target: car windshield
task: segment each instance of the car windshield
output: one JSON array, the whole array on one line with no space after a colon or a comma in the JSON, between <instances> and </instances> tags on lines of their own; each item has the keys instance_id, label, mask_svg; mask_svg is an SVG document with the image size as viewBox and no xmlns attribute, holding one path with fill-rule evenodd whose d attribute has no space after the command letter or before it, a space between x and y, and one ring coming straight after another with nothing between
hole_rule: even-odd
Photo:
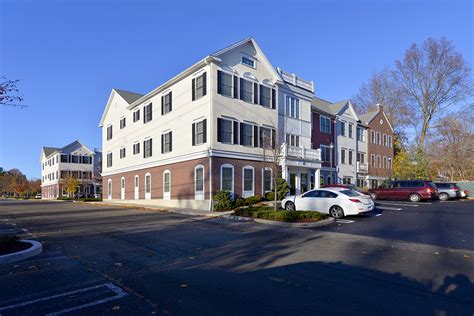
<instances>
[{"instance_id":1,"label":"car windshield","mask_svg":"<svg viewBox=\"0 0 474 316\"><path fill-rule=\"evenodd\" d=\"M433 188L436 189L437 188L435 184L432 182L428 182L428 185Z\"/></svg>"},{"instance_id":2,"label":"car windshield","mask_svg":"<svg viewBox=\"0 0 474 316\"><path fill-rule=\"evenodd\" d=\"M348 196L352 197L356 196L360 196L361 194L355 191L351 190L343 190L339 192L341 193Z\"/></svg>"}]
</instances>

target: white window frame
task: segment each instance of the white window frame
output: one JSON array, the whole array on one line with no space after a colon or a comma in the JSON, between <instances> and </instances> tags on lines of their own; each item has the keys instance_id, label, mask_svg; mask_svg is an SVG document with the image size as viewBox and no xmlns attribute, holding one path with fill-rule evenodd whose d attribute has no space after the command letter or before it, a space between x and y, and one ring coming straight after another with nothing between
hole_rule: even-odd
<instances>
[{"instance_id":1,"label":"white window frame","mask_svg":"<svg viewBox=\"0 0 474 316\"><path fill-rule=\"evenodd\" d=\"M146 173L144 179L144 186L145 198L146 200L150 200L151 198L151 188L152 178L150 173ZM147 180L148 176L150 180L149 183L149 192L147 192Z\"/></svg>"},{"instance_id":2,"label":"white window frame","mask_svg":"<svg viewBox=\"0 0 474 316\"><path fill-rule=\"evenodd\" d=\"M120 124L120 129L124 129L126 126L126 116L125 118L124 116L120 118L120 122L119 126Z\"/></svg>"},{"instance_id":3,"label":"white window frame","mask_svg":"<svg viewBox=\"0 0 474 316\"><path fill-rule=\"evenodd\" d=\"M246 55L241 55L241 62L240 62L241 64L251 68L254 69L256 69L256 60L253 58ZM243 62L244 58L250 60L248 61L252 61L253 66Z\"/></svg>"},{"instance_id":4,"label":"white window frame","mask_svg":"<svg viewBox=\"0 0 474 316\"><path fill-rule=\"evenodd\" d=\"M354 124L350 123L348 123L348 137L352 139L354 138Z\"/></svg>"},{"instance_id":5,"label":"white window frame","mask_svg":"<svg viewBox=\"0 0 474 316\"><path fill-rule=\"evenodd\" d=\"M196 122L194 122L194 126L195 130L194 129L195 137L194 143L195 141L195 146L201 145L206 143L207 140L205 139L204 135L204 131L206 128L205 124L204 123L205 119L201 120ZM202 133L201 133L203 137L202 142L198 142L198 124L202 124L203 126Z\"/></svg>"},{"instance_id":6,"label":"white window frame","mask_svg":"<svg viewBox=\"0 0 474 316\"><path fill-rule=\"evenodd\" d=\"M138 109L134 111L133 114L133 122L136 122L140 120L140 109Z\"/></svg>"},{"instance_id":7,"label":"white window frame","mask_svg":"<svg viewBox=\"0 0 474 316\"><path fill-rule=\"evenodd\" d=\"M221 93L219 95L231 98L233 97L234 87L234 73L233 73L221 68L221 69L218 70L223 74L228 75L231 77L231 88L230 95L225 94ZM219 84L218 78L217 81ZM236 96L237 98L240 96ZM219 74L216 75L219 76ZM218 88L219 90L219 85Z\"/></svg>"},{"instance_id":8,"label":"white window frame","mask_svg":"<svg viewBox=\"0 0 474 316\"><path fill-rule=\"evenodd\" d=\"M152 145L153 147L153 141L150 148L150 150L151 154L147 156L145 156L146 151L146 147L145 143L150 141L153 138L149 137L145 139L144 138L143 145L144 159L146 159L152 157L153 151Z\"/></svg>"},{"instance_id":9,"label":"white window frame","mask_svg":"<svg viewBox=\"0 0 474 316\"><path fill-rule=\"evenodd\" d=\"M108 126L107 124L106 131L106 140L108 141L112 139L113 137L113 126L114 125L110 124ZM109 127L110 129L110 138L109 135Z\"/></svg>"},{"instance_id":10,"label":"white window frame","mask_svg":"<svg viewBox=\"0 0 474 316\"><path fill-rule=\"evenodd\" d=\"M137 141L135 142L134 142L132 146L133 150L133 155L141 154L140 153L140 143L141 142Z\"/></svg>"},{"instance_id":11,"label":"white window frame","mask_svg":"<svg viewBox=\"0 0 474 316\"><path fill-rule=\"evenodd\" d=\"M170 200L171 194L171 171L168 169L163 172L162 180L163 186L163 199L166 200ZM169 191L167 192L165 192L165 174L168 174L169 176Z\"/></svg>"},{"instance_id":12,"label":"white window frame","mask_svg":"<svg viewBox=\"0 0 474 316\"><path fill-rule=\"evenodd\" d=\"M195 196L195 200L204 200L205 192L205 169L203 165L201 164L200 164L196 166L194 170L194 182ZM202 180L203 184L201 192L197 190L197 171L198 169L202 169Z\"/></svg>"},{"instance_id":13,"label":"white window frame","mask_svg":"<svg viewBox=\"0 0 474 316\"><path fill-rule=\"evenodd\" d=\"M324 162L329 162L331 157L330 153L328 152L330 149L330 147L326 145L321 144L320 146L321 156L321 161ZM324 160L323 157L322 153L324 151L321 149L325 148L325 150L327 153L327 160Z\"/></svg>"},{"instance_id":14,"label":"white window frame","mask_svg":"<svg viewBox=\"0 0 474 316\"><path fill-rule=\"evenodd\" d=\"M119 151L119 155L120 159L126 158L126 149L123 145L123 147L121 147Z\"/></svg>"},{"instance_id":15,"label":"white window frame","mask_svg":"<svg viewBox=\"0 0 474 316\"><path fill-rule=\"evenodd\" d=\"M139 199L139 177L140 176L136 175L134 177L134 199Z\"/></svg>"},{"instance_id":16,"label":"white window frame","mask_svg":"<svg viewBox=\"0 0 474 316\"><path fill-rule=\"evenodd\" d=\"M344 121L340 121L340 135L346 137L347 134L346 129L346 122Z\"/></svg>"},{"instance_id":17,"label":"white window frame","mask_svg":"<svg viewBox=\"0 0 474 316\"><path fill-rule=\"evenodd\" d=\"M327 133L327 134L331 134L331 118L327 116L321 115L320 116L320 125L319 123L320 127L320 132ZM321 124L323 120L328 120L329 122L328 127L329 125L329 131L326 131L322 129L322 124Z\"/></svg>"},{"instance_id":18,"label":"white window frame","mask_svg":"<svg viewBox=\"0 0 474 316\"><path fill-rule=\"evenodd\" d=\"M345 148L341 148L340 161L340 163L346 165L347 163L347 159L346 150ZM344 157L344 162L343 159L343 155ZM344 151L344 155L342 154Z\"/></svg>"},{"instance_id":19,"label":"white window frame","mask_svg":"<svg viewBox=\"0 0 474 316\"><path fill-rule=\"evenodd\" d=\"M121 200L124 200L125 198L125 177L121 177L120 182L120 191L121 189L120 194Z\"/></svg>"},{"instance_id":20,"label":"white window frame","mask_svg":"<svg viewBox=\"0 0 474 316\"><path fill-rule=\"evenodd\" d=\"M108 199L111 200L112 198L112 179L108 179Z\"/></svg>"},{"instance_id":21,"label":"white window frame","mask_svg":"<svg viewBox=\"0 0 474 316\"><path fill-rule=\"evenodd\" d=\"M255 194L255 168L249 165L247 165L242 168L242 197L245 198L256 195ZM245 170L252 170L252 190L250 191L245 191L245 173L244 175Z\"/></svg>"},{"instance_id":22,"label":"white window frame","mask_svg":"<svg viewBox=\"0 0 474 316\"><path fill-rule=\"evenodd\" d=\"M222 177L223 173L223 169L226 168L231 168L232 170L232 183L231 187L232 187L231 193L234 193L235 191L235 185L234 187L235 181L235 170L233 165L231 164L222 164L220 167L220 189L222 192L223 188L222 189L223 179Z\"/></svg>"},{"instance_id":23,"label":"white window frame","mask_svg":"<svg viewBox=\"0 0 474 316\"><path fill-rule=\"evenodd\" d=\"M297 119L300 119L301 115L301 109L299 99L293 95L285 94L285 100L284 98L285 106L285 114L288 118L289 117ZM291 102L292 99L295 102Z\"/></svg>"},{"instance_id":24,"label":"white window frame","mask_svg":"<svg viewBox=\"0 0 474 316\"><path fill-rule=\"evenodd\" d=\"M262 195L264 195L267 193L272 191L273 187L273 171L271 168L267 167L261 169L262 175L262 179L261 183L262 187ZM265 174L264 172L265 170L270 171L270 190L265 190Z\"/></svg>"}]
</instances>

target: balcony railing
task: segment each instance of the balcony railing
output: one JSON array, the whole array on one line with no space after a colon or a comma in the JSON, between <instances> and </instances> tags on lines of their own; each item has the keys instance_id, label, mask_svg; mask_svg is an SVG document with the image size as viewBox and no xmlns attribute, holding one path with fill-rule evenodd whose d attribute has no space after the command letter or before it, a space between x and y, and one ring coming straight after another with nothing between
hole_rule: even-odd
<instances>
[{"instance_id":1,"label":"balcony railing","mask_svg":"<svg viewBox=\"0 0 474 316\"><path fill-rule=\"evenodd\" d=\"M356 168L357 166L357 172L368 172L368 163L365 163L357 162Z\"/></svg>"},{"instance_id":2,"label":"balcony railing","mask_svg":"<svg viewBox=\"0 0 474 316\"><path fill-rule=\"evenodd\" d=\"M320 149L313 149L302 147L290 146L285 143L285 144L282 145L282 156L286 158L293 158L320 161L321 159L321 154Z\"/></svg>"},{"instance_id":3,"label":"balcony railing","mask_svg":"<svg viewBox=\"0 0 474 316\"><path fill-rule=\"evenodd\" d=\"M281 68L277 68L282 77L284 81L289 83L295 86L297 86L310 91L314 93L314 82L312 81L308 81L301 78L294 74L283 71Z\"/></svg>"}]
</instances>

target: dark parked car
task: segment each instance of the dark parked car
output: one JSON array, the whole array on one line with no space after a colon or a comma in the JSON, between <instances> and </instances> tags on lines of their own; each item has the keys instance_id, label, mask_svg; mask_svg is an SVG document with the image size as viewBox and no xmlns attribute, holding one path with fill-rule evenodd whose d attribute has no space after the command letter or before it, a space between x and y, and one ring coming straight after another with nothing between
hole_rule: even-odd
<instances>
[{"instance_id":1,"label":"dark parked car","mask_svg":"<svg viewBox=\"0 0 474 316\"><path fill-rule=\"evenodd\" d=\"M437 182L435 184L439 192L439 199L443 201L450 200L448 199L460 198L461 196L461 189L455 184L457 183L445 183Z\"/></svg>"},{"instance_id":2,"label":"dark parked car","mask_svg":"<svg viewBox=\"0 0 474 316\"><path fill-rule=\"evenodd\" d=\"M373 199L405 200L409 200L413 202L418 202L422 200L425 200L438 198L438 191L436 187L433 182L424 180L399 180L386 183L378 188L370 189L369 193Z\"/></svg>"}]
</instances>

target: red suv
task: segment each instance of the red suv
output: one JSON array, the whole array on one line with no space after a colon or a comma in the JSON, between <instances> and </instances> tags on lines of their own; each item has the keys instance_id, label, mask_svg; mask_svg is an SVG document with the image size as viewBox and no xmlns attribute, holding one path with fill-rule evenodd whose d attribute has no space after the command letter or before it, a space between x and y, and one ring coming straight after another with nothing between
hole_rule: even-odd
<instances>
[{"instance_id":1,"label":"red suv","mask_svg":"<svg viewBox=\"0 0 474 316\"><path fill-rule=\"evenodd\" d=\"M373 199L384 199L409 200L412 202L418 202L422 200L434 199L438 197L438 191L435 185L431 181L419 180L400 180L398 181L392 181L374 189L370 189L369 193Z\"/></svg>"}]
</instances>

